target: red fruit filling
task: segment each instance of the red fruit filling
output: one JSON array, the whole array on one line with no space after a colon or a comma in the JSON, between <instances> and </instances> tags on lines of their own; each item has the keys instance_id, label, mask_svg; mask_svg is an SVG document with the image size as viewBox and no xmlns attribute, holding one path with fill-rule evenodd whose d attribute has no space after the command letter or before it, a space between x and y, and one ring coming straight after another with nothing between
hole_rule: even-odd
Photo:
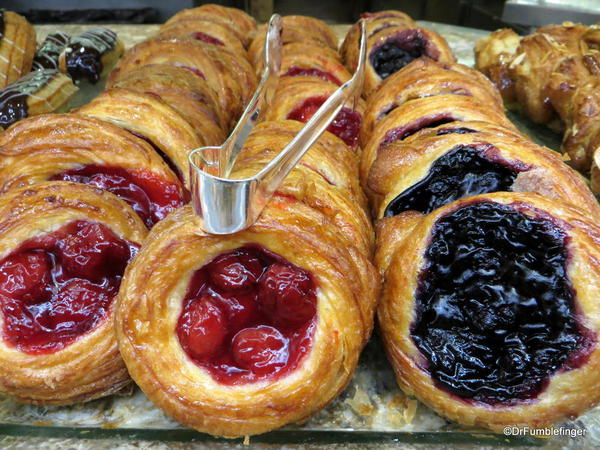
<instances>
[{"instance_id":1,"label":"red fruit filling","mask_svg":"<svg viewBox=\"0 0 600 450\"><path fill-rule=\"evenodd\" d=\"M220 255L194 273L189 285L177 326L177 333L180 344L190 358L198 365L208 370L217 381L228 384L240 384L281 377L295 369L310 349L316 317L316 285L311 273L256 245L247 245Z\"/></svg>"},{"instance_id":2,"label":"red fruit filling","mask_svg":"<svg viewBox=\"0 0 600 450\"><path fill-rule=\"evenodd\" d=\"M296 66L292 66L281 76L313 76L333 83L339 86L342 84L340 80L329 72L324 71L314 68L304 68Z\"/></svg>"},{"instance_id":3,"label":"red fruit filling","mask_svg":"<svg viewBox=\"0 0 600 450\"><path fill-rule=\"evenodd\" d=\"M347 107L343 107L336 117L326 130L334 134L344 141L349 146L353 148L357 148L360 128L362 119L359 113ZM305 123L309 120L327 99L329 97L321 96L314 96L306 99L301 105L297 107L288 114L287 119L299 121Z\"/></svg>"},{"instance_id":4,"label":"red fruit filling","mask_svg":"<svg viewBox=\"0 0 600 450\"><path fill-rule=\"evenodd\" d=\"M224 46L224 43L220 40L209 35L205 33L199 31L191 34L191 35L194 39L198 40L215 45L222 46Z\"/></svg>"},{"instance_id":5,"label":"red fruit filling","mask_svg":"<svg viewBox=\"0 0 600 450\"><path fill-rule=\"evenodd\" d=\"M62 180L88 184L113 193L128 203L135 211L149 228L162 219L170 212L184 204L185 198L181 185L161 179L151 173L139 170L131 171L118 167L102 166L90 164L54 175L50 180Z\"/></svg>"},{"instance_id":6,"label":"red fruit filling","mask_svg":"<svg viewBox=\"0 0 600 450\"><path fill-rule=\"evenodd\" d=\"M45 354L60 350L100 324L107 314L113 299L118 292L122 276L126 266L138 250L138 245L120 238L103 224L79 220L71 222L51 233L25 241L22 245L0 261L0 301L3 317L3 339L9 345L29 354Z\"/></svg>"}]
</instances>

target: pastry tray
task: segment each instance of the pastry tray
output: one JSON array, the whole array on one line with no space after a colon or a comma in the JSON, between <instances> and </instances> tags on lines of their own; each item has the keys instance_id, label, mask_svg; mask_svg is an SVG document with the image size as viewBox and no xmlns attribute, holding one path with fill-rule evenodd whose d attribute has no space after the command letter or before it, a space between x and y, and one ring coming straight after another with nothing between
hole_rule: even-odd
<instances>
[{"instance_id":1,"label":"pastry tray","mask_svg":"<svg viewBox=\"0 0 600 450\"><path fill-rule=\"evenodd\" d=\"M579 437L571 438L575 431L547 439L536 438L529 436L506 436L479 429L469 429L447 421L416 400L403 394L396 385L391 367L385 357L382 345L376 333L363 351L357 370L349 386L338 398L303 424L291 425L269 433L251 437L250 443L279 444L350 444L395 443L485 446L558 446L587 448L600 446L600 406L563 427L579 430ZM19 404L9 397L0 396L0 435L17 437L22 444L33 438L68 440L70 448L74 439L107 439L153 441L204 442L225 441L184 427L168 417L152 404L137 387L133 391L79 405L64 407L44 407ZM488 33L484 31L420 21L423 25L438 31L447 39L461 63L473 65L472 49L476 40ZM510 119L537 142L556 150L560 144L560 136L518 114L510 113ZM155 33L157 26L109 26L118 33L129 46ZM72 99L66 110L75 108L91 100L103 87L102 81L94 86L84 86ZM38 39L56 29L55 25L38 26ZM80 33L84 25L60 26L64 32ZM348 25L335 25L334 29L341 38L347 31Z\"/></svg>"}]
</instances>

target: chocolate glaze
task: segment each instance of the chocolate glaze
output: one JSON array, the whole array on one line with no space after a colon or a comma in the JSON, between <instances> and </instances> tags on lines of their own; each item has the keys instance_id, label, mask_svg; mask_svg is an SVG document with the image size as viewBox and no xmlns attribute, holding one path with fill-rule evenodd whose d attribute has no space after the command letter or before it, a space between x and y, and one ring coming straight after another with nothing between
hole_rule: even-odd
<instances>
[{"instance_id":1,"label":"chocolate glaze","mask_svg":"<svg viewBox=\"0 0 600 450\"><path fill-rule=\"evenodd\" d=\"M5 129L12 124L24 118L28 117L28 108L27 101L28 97L41 89L49 83L60 72L50 69L45 69L32 72L21 78L2 90L0 90L0 127Z\"/></svg>"},{"instance_id":2,"label":"chocolate glaze","mask_svg":"<svg viewBox=\"0 0 600 450\"><path fill-rule=\"evenodd\" d=\"M64 50L69 43L71 37L67 34L59 31L58 32L50 34L46 37L42 44L35 54L33 62L33 70L52 69L58 69L58 61L60 53Z\"/></svg>"},{"instance_id":3,"label":"chocolate glaze","mask_svg":"<svg viewBox=\"0 0 600 450\"><path fill-rule=\"evenodd\" d=\"M4 11L2 10L0 10L0 39L1 39L4 33Z\"/></svg>"},{"instance_id":4,"label":"chocolate glaze","mask_svg":"<svg viewBox=\"0 0 600 450\"><path fill-rule=\"evenodd\" d=\"M67 69L73 81L78 82L85 79L91 83L96 83L99 79L103 69L102 56L110 51L114 48L117 41L117 35L113 31L106 28L96 28L87 31L72 39L70 43L64 51Z\"/></svg>"}]
</instances>

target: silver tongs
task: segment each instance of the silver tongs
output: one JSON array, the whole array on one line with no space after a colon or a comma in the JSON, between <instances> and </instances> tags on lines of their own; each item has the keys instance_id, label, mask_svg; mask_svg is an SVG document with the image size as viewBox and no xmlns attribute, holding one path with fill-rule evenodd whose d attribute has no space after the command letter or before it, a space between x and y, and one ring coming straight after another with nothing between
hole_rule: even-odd
<instances>
[{"instance_id":1,"label":"silver tongs","mask_svg":"<svg viewBox=\"0 0 600 450\"><path fill-rule=\"evenodd\" d=\"M352 78L337 89L317 111L286 147L254 176L242 179L233 179L229 178L237 157L242 149L251 131L270 103L277 87L281 62L281 17L275 13L270 19L266 35L264 51L265 64L260 82L255 93L228 139L220 146L201 147L192 151L189 155L191 182L192 203L194 210L201 220L200 225L205 232L218 235L235 233L251 226L257 219L272 195L292 169L332 122L345 104L356 101L360 97L364 79L366 51L366 28L362 19L359 60L356 70Z\"/></svg>"}]
</instances>

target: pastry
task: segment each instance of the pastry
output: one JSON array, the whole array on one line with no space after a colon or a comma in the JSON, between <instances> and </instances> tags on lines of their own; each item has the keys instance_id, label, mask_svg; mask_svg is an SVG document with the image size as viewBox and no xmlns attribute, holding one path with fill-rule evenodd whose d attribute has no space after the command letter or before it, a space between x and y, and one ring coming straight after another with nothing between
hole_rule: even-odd
<instances>
[{"instance_id":1,"label":"pastry","mask_svg":"<svg viewBox=\"0 0 600 450\"><path fill-rule=\"evenodd\" d=\"M296 77L282 78L279 82L275 97L266 114L266 120L281 120L290 119L306 123L338 87L332 83L311 77ZM344 143L354 149L358 146L359 133L364 110L364 101L360 98L354 108L352 105L344 106L329 126L327 130L342 139Z\"/></svg>"},{"instance_id":2,"label":"pastry","mask_svg":"<svg viewBox=\"0 0 600 450\"><path fill-rule=\"evenodd\" d=\"M432 97L419 98L409 101L394 109L386 116L377 122L367 143L364 147L361 157L361 180L365 181L368 175L368 171L377 156L379 149L397 140L401 141L424 128L433 128L446 123L457 121L483 121L497 124L516 131L515 127L503 114L471 97L462 95L445 94Z\"/></svg>"},{"instance_id":3,"label":"pastry","mask_svg":"<svg viewBox=\"0 0 600 450\"><path fill-rule=\"evenodd\" d=\"M33 70L54 69L59 69L59 56L68 45L71 39L70 35L61 31L58 31L53 33L48 34L36 52L33 61L32 68Z\"/></svg>"},{"instance_id":4,"label":"pastry","mask_svg":"<svg viewBox=\"0 0 600 450\"><path fill-rule=\"evenodd\" d=\"M225 139L225 131L227 124L227 119L219 104L217 96L204 79L196 76L186 69L168 64L149 64L127 73L126 77L113 83L108 83L107 88L124 88L155 96L177 111L194 129L207 145L220 145Z\"/></svg>"},{"instance_id":5,"label":"pastry","mask_svg":"<svg viewBox=\"0 0 600 450\"><path fill-rule=\"evenodd\" d=\"M515 109L516 95L514 81L509 69L510 64L514 58L515 54L520 43L521 37L511 29L500 29L477 41L474 51L475 53L475 67L479 70L491 80L497 88L507 106L512 109Z\"/></svg>"},{"instance_id":6,"label":"pastry","mask_svg":"<svg viewBox=\"0 0 600 450\"><path fill-rule=\"evenodd\" d=\"M207 142L197 135L191 125L175 110L165 103L151 95L121 88L113 88L104 91L87 104L76 110L78 114L89 116L111 123L122 128L147 141L160 154L170 167L189 188L189 165L188 156L189 152L199 147L206 146Z\"/></svg>"},{"instance_id":7,"label":"pastry","mask_svg":"<svg viewBox=\"0 0 600 450\"><path fill-rule=\"evenodd\" d=\"M334 50L337 50L338 44L337 38L333 30L323 21L312 17L297 15L291 15L282 17L282 42L284 50L287 44L296 43L309 43ZM256 35L249 48L250 59L256 67L262 59L262 55L266 32L266 25L263 25L258 28Z\"/></svg>"},{"instance_id":8,"label":"pastry","mask_svg":"<svg viewBox=\"0 0 600 450\"><path fill-rule=\"evenodd\" d=\"M600 218L600 206L580 175L565 164L557 153L525 139L521 135L508 131L474 131L467 133L444 133L437 136L436 129L431 129L430 135L404 141L396 141L380 150L376 160L371 167L367 181L367 191L371 193L371 202L375 216L379 218L397 215L405 211L415 210L425 214L461 198L478 194L500 191L536 192L547 197L569 202L592 216ZM468 127L471 123L467 122L462 124Z\"/></svg>"},{"instance_id":9,"label":"pastry","mask_svg":"<svg viewBox=\"0 0 600 450\"><path fill-rule=\"evenodd\" d=\"M243 43L244 47L248 46L254 37L256 30L256 21L250 16L240 9L224 7L219 5L211 4L207 4L196 8L181 10L170 18L163 26L168 27L178 22L190 20L208 21L216 23L229 29Z\"/></svg>"},{"instance_id":10,"label":"pastry","mask_svg":"<svg viewBox=\"0 0 600 450\"><path fill-rule=\"evenodd\" d=\"M11 11L0 10L0 90L29 72L31 70L32 62L36 48L36 34L32 25L22 16Z\"/></svg>"},{"instance_id":11,"label":"pastry","mask_svg":"<svg viewBox=\"0 0 600 450\"><path fill-rule=\"evenodd\" d=\"M67 102L77 90L71 79L67 76L54 69L42 69L27 74L0 91L0 128L5 129L12 124L27 117L55 111Z\"/></svg>"},{"instance_id":12,"label":"pastry","mask_svg":"<svg viewBox=\"0 0 600 450\"><path fill-rule=\"evenodd\" d=\"M441 207L430 214L406 213L384 219L379 225L379 268L385 275L384 293L377 312L382 336L399 385L407 394L415 396L442 416L471 427L484 427L500 433L505 426L543 428L572 419L600 402L599 381L600 350L597 344L600 324L600 306L597 301L600 295L600 227L584 213L559 200L545 198L536 194L511 192L488 194L465 198Z\"/></svg>"},{"instance_id":13,"label":"pastry","mask_svg":"<svg viewBox=\"0 0 600 450\"><path fill-rule=\"evenodd\" d=\"M50 180L74 181L92 185L112 192L130 204L144 222L149 227L186 202L187 195L177 177L147 142L116 126L99 120L75 114L48 114L25 119L13 125L0 135L0 192L4 193L16 188Z\"/></svg>"},{"instance_id":14,"label":"pastry","mask_svg":"<svg viewBox=\"0 0 600 450\"><path fill-rule=\"evenodd\" d=\"M62 72L69 75L77 83L85 80L94 84L101 78L107 75L123 53L124 49L123 43L118 37L116 33L109 29L105 28L95 28L86 31L80 35L72 38L67 46L62 52L59 57L59 67Z\"/></svg>"},{"instance_id":15,"label":"pastry","mask_svg":"<svg viewBox=\"0 0 600 450\"><path fill-rule=\"evenodd\" d=\"M201 233L197 217L189 205L179 209L155 227L136 259L130 266L120 292L116 328L121 352L132 378L151 400L169 415L185 425L213 435L232 437L263 433L292 422L302 421L324 406L344 389L352 376L360 351L370 335L372 310L375 305L377 277L366 258L351 255L352 250L339 240L340 232L321 214L291 197L276 195L269 203L259 219L251 228L232 235L212 236Z\"/></svg>"},{"instance_id":16,"label":"pastry","mask_svg":"<svg viewBox=\"0 0 600 450\"><path fill-rule=\"evenodd\" d=\"M594 152L591 170L591 186L592 190L596 195L600 195L600 132L595 137L596 151Z\"/></svg>"},{"instance_id":17,"label":"pastry","mask_svg":"<svg viewBox=\"0 0 600 450\"><path fill-rule=\"evenodd\" d=\"M0 313L2 319L2 338L0 342L0 391L22 402L44 405L65 405L92 400L118 392L130 385L131 381L119 353L113 326L116 299L125 267L137 252L147 233L144 224L127 204L110 193L77 183L49 182L21 188L0 197Z\"/></svg>"},{"instance_id":18,"label":"pastry","mask_svg":"<svg viewBox=\"0 0 600 450\"><path fill-rule=\"evenodd\" d=\"M378 27L367 37L367 59L365 81L363 92L367 97L376 90L383 80L404 67L413 60L422 56L426 56L436 61L444 63L454 63L455 59L447 43L442 36L432 30L404 23ZM349 71L353 72L358 62L359 49L358 39L354 39L342 46L344 62Z\"/></svg>"},{"instance_id":19,"label":"pastry","mask_svg":"<svg viewBox=\"0 0 600 450\"><path fill-rule=\"evenodd\" d=\"M418 58L409 64L402 70L395 73L388 77L374 94L369 97L361 134L361 139L363 143L367 142L376 123L383 118L393 110L407 101L419 98L447 94L465 95L473 97L490 108L495 108L500 114L504 112L503 102L498 92L486 77L472 68L459 64L442 64L427 58Z\"/></svg>"},{"instance_id":20,"label":"pastry","mask_svg":"<svg viewBox=\"0 0 600 450\"><path fill-rule=\"evenodd\" d=\"M109 84L113 84L123 79L130 71L149 64L171 64L188 69L197 76L206 80L209 85L216 93L222 109L228 116L228 125L233 126L241 113L245 104L253 95L256 84L256 77L248 61L223 48L215 51L215 46L189 38L175 38L157 37L138 44L126 52L109 78Z\"/></svg>"}]
</instances>

